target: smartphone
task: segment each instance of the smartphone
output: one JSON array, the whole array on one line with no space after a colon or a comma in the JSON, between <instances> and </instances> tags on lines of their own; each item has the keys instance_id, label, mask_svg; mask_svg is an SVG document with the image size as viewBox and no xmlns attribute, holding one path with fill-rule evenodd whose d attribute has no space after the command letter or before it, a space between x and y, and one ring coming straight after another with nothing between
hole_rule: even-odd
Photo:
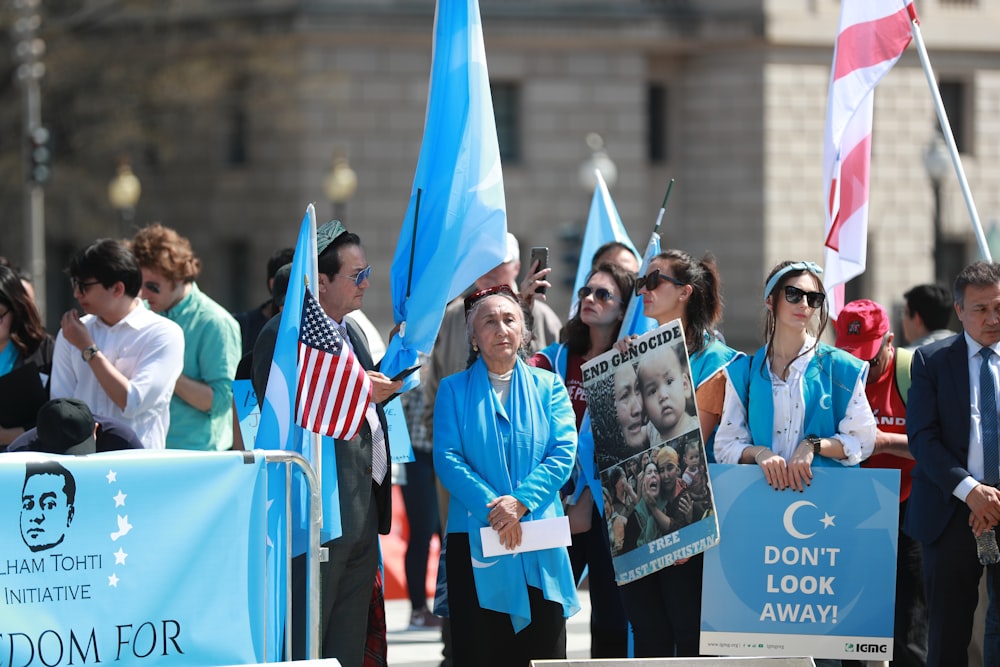
<instances>
[{"instance_id":1,"label":"smartphone","mask_svg":"<svg viewBox=\"0 0 1000 667\"><path fill-rule=\"evenodd\" d=\"M529 270L536 272L548 267L548 255L549 251L548 247L532 247L530 253ZM535 293L542 294L546 293L546 287L540 286L535 289Z\"/></svg>"},{"instance_id":2,"label":"smartphone","mask_svg":"<svg viewBox=\"0 0 1000 667\"><path fill-rule=\"evenodd\" d=\"M393 382L404 379L420 368L421 364L416 365L405 369L390 379Z\"/></svg>"}]
</instances>

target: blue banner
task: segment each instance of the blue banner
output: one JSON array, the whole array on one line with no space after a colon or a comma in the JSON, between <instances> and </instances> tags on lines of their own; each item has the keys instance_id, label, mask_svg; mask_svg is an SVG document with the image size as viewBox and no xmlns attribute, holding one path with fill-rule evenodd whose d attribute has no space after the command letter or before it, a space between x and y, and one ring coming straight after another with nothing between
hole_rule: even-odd
<instances>
[{"instance_id":1,"label":"blue banner","mask_svg":"<svg viewBox=\"0 0 1000 667\"><path fill-rule=\"evenodd\" d=\"M10 510L0 514L0 531L4 536L0 551L0 664L4 667L46 667L94 664L193 666L262 662L265 654L264 639L265 480L263 462L239 453L204 453L139 451L65 457L21 453L0 456L0 502Z\"/></svg>"},{"instance_id":2,"label":"blue banner","mask_svg":"<svg viewBox=\"0 0 1000 667\"><path fill-rule=\"evenodd\" d=\"M802 493L777 491L767 485L758 466L711 464L710 473L720 525L720 545L705 554L700 652L710 655L793 656L806 655L822 658L891 661L899 500L899 470L814 467L812 484Z\"/></svg>"}]
</instances>

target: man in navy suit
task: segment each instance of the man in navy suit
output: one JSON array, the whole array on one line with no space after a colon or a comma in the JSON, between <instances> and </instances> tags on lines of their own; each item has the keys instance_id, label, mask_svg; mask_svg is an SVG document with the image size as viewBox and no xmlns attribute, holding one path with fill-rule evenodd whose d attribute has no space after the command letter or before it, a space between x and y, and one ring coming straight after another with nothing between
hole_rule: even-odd
<instances>
[{"instance_id":1,"label":"man in navy suit","mask_svg":"<svg viewBox=\"0 0 1000 667\"><path fill-rule=\"evenodd\" d=\"M320 658L337 658L343 667L361 667L364 661L369 612L379 559L378 535L389 533L391 518L391 479L388 472L389 453L385 414L379 404L401 388L403 381L394 381L375 370L365 335L355 323L345 318L348 313L361 308L371 272L359 238L334 219L317 229L318 277L315 297L335 328L346 327L348 344L372 381L379 432L374 433L367 420L354 440L334 440L342 535L322 545L328 549L329 559L320 563ZM292 562L293 616L293 660L305 659L306 570L304 556L298 556ZM274 317L266 324L254 345L253 358L253 382L259 400L264 396L280 318Z\"/></svg>"},{"instance_id":2,"label":"man in navy suit","mask_svg":"<svg viewBox=\"0 0 1000 667\"><path fill-rule=\"evenodd\" d=\"M907 434L916 465L913 471L913 485L904 530L924 545L924 570L929 617L928 666L965 666L982 570L974 537L1000 523L1000 491L995 487L1000 477L997 460L997 380L1000 363L1000 264L977 262L961 270L954 283L955 309L966 333L915 350L912 368L912 384L909 392ZM995 597L1000 591L1000 565L988 566L988 580Z\"/></svg>"}]
</instances>

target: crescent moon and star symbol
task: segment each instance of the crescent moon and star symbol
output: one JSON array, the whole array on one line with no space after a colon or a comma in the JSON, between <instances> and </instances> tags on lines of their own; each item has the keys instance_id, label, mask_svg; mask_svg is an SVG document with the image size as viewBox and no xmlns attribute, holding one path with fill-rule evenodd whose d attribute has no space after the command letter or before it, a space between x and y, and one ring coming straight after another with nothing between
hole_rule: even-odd
<instances>
[{"instance_id":1,"label":"crescent moon and star symbol","mask_svg":"<svg viewBox=\"0 0 1000 667\"><path fill-rule=\"evenodd\" d=\"M794 522L795 515L798 510L805 506L816 508L816 505L809 501L801 500L792 503L787 507L783 515L783 526L785 530L791 537L802 540L808 539L814 536L817 532L804 533L800 531L795 527ZM824 516L820 521L826 529L834 526L835 517L824 511Z\"/></svg>"}]
</instances>

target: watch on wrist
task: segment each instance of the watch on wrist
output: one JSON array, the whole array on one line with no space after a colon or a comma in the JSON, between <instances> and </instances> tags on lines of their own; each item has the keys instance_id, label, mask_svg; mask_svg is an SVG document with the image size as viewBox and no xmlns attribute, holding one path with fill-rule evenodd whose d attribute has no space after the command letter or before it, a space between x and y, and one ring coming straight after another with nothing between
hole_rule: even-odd
<instances>
[{"instance_id":1,"label":"watch on wrist","mask_svg":"<svg viewBox=\"0 0 1000 667\"><path fill-rule=\"evenodd\" d=\"M93 345L88 346L81 351L81 356L85 363L89 363L100 350L96 344L91 344Z\"/></svg>"},{"instance_id":2,"label":"watch on wrist","mask_svg":"<svg viewBox=\"0 0 1000 667\"><path fill-rule=\"evenodd\" d=\"M812 447L813 452L815 457L820 455L822 439L820 437L813 435L807 435L805 439Z\"/></svg>"}]
</instances>

